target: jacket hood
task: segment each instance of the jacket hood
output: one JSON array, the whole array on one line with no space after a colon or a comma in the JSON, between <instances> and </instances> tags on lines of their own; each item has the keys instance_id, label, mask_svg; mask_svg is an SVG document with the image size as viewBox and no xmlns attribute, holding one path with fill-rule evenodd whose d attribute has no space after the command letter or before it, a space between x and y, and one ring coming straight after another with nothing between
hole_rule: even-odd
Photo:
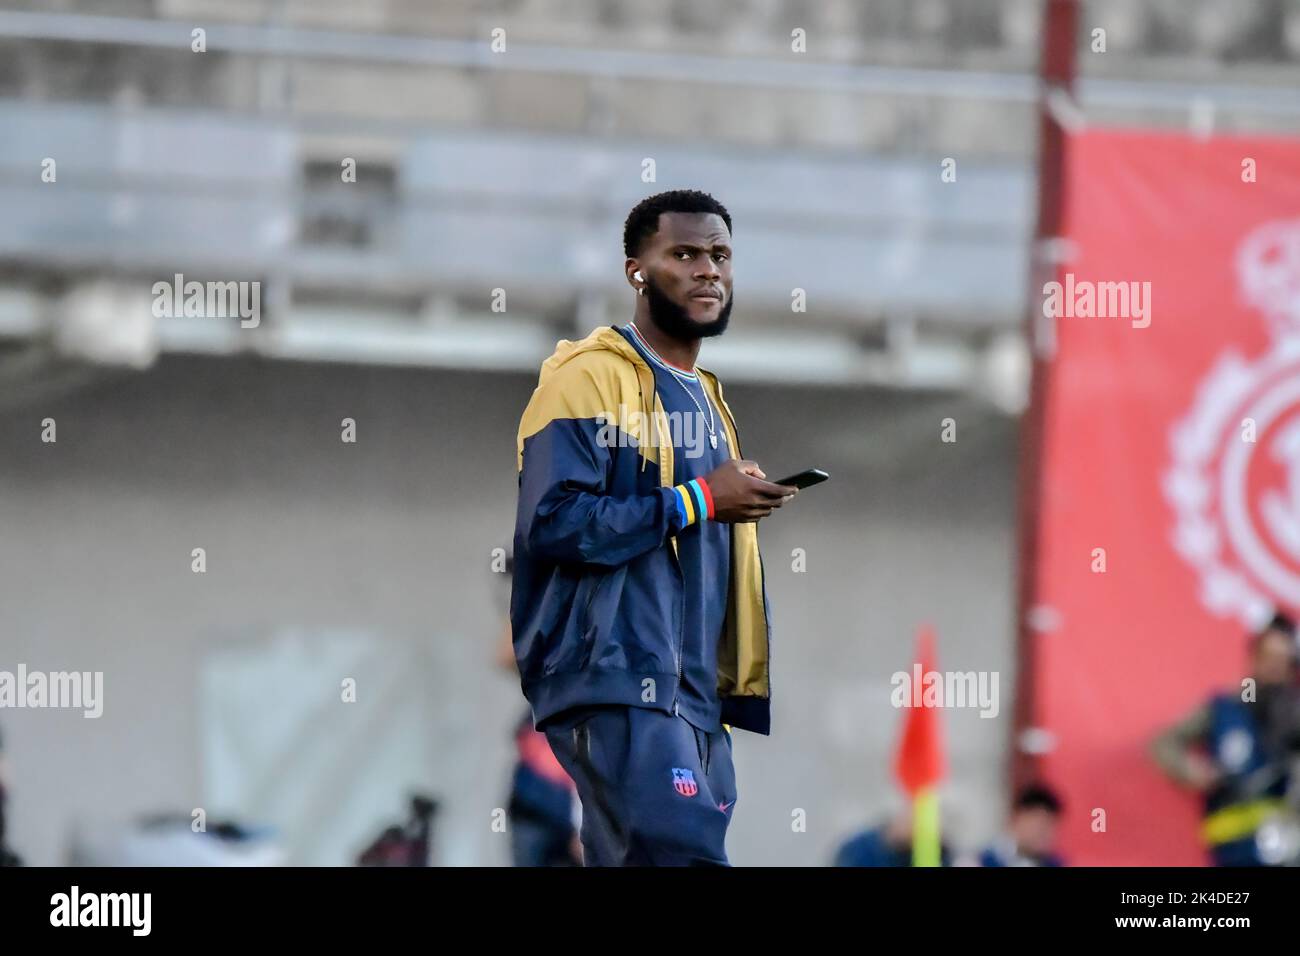
<instances>
[{"instance_id":1,"label":"jacket hood","mask_svg":"<svg viewBox=\"0 0 1300 956\"><path fill-rule=\"evenodd\" d=\"M615 352L640 368L650 369L633 346L614 327L604 326L596 329L583 339L576 341L563 339L558 342L552 355L541 364L538 386L544 385L550 376L567 362L578 355L595 350L606 350Z\"/></svg>"}]
</instances>

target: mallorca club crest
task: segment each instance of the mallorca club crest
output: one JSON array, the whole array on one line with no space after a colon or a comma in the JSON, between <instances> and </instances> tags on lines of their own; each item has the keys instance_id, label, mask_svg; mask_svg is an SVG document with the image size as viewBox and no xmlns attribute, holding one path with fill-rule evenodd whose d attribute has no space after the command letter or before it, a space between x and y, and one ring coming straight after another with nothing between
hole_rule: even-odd
<instances>
[{"instance_id":1,"label":"mallorca club crest","mask_svg":"<svg viewBox=\"0 0 1300 956\"><path fill-rule=\"evenodd\" d=\"M694 797L698 791L698 786L694 777L692 770L683 768L672 768L672 779L675 790L680 794L686 797Z\"/></svg>"},{"instance_id":2,"label":"mallorca club crest","mask_svg":"<svg viewBox=\"0 0 1300 956\"><path fill-rule=\"evenodd\" d=\"M1177 517L1172 541L1178 553L1199 572L1201 603L1218 616L1234 616L1250 628L1265 620L1275 605L1300 607L1300 219L1267 223L1248 235L1238 249L1236 263L1241 291L1249 306L1263 313L1274 338L1271 350L1251 361L1233 348L1223 353L1199 388L1192 410L1172 427L1170 434L1172 462L1164 477L1163 490Z\"/></svg>"}]
</instances>

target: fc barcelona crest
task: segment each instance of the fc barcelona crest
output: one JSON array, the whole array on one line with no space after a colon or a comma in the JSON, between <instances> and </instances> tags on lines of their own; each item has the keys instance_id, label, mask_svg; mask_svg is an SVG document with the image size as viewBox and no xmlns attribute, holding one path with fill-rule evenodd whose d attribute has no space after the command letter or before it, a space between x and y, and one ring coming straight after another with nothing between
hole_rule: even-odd
<instances>
[{"instance_id":1,"label":"fc barcelona crest","mask_svg":"<svg viewBox=\"0 0 1300 956\"><path fill-rule=\"evenodd\" d=\"M681 768L672 768L672 775L674 787L678 793L686 797L694 797L698 791L698 786L694 777L692 770Z\"/></svg>"}]
</instances>

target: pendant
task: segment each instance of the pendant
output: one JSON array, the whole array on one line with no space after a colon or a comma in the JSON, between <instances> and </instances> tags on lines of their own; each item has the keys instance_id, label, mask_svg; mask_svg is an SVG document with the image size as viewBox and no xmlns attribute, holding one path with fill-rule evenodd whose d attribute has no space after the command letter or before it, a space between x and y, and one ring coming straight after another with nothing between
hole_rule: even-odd
<instances>
[{"instance_id":1,"label":"pendant","mask_svg":"<svg viewBox=\"0 0 1300 956\"><path fill-rule=\"evenodd\" d=\"M716 449L718 442L716 434L711 434L709 437L710 444L713 449Z\"/></svg>"}]
</instances>

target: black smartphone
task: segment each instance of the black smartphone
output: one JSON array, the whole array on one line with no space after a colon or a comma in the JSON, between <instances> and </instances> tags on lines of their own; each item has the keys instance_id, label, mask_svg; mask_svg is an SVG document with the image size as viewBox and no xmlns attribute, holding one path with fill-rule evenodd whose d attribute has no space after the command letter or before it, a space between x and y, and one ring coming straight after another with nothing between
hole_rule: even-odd
<instances>
[{"instance_id":1,"label":"black smartphone","mask_svg":"<svg viewBox=\"0 0 1300 956\"><path fill-rule=\"evenodd\" d=\"M821 483L830 477L828 473L820 469L812 468L773 482L778 485L793 486L802 489Z\"/></svg>"}]
</instances>

